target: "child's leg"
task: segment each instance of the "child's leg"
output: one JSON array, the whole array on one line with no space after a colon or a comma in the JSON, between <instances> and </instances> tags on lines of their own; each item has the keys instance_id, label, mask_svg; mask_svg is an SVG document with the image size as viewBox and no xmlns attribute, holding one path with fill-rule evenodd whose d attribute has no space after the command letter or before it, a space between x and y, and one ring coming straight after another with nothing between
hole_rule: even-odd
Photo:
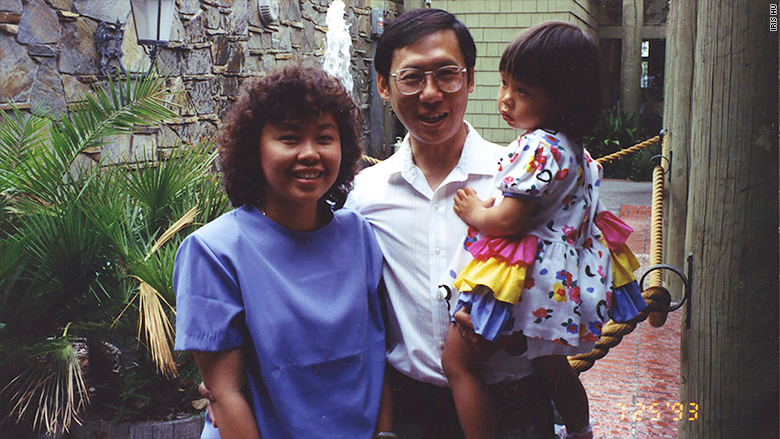
<instances>
[{"instance_id":1,"label":"child's leg","mask_svg":"<svg viewBox=\"0 0 780 439\"><path fill-rule=\"evenodd\" d=\"M442 356L442 365L453 395L459 420L466 439L491 439L495 437L495 410L487 386L482 380L480 373L481 366L497 351L490 342L486 341L481 348L474 347L464 339L457 324L451 323Z\"/></svg>"},{"instance_id":2,"label":"child's leg","mask_svg":"<svg viewBox=\"0 0 780 439\"><path fill-rule=\"evenodd\" d=\"M550 393L557 409L564 421L568 432L580 431L589 425L589 412L587 394L581 382L564 355L550 355L535 358L531 360L535 370L541 375L544 384Z\"/></svg>"}]
</instances>

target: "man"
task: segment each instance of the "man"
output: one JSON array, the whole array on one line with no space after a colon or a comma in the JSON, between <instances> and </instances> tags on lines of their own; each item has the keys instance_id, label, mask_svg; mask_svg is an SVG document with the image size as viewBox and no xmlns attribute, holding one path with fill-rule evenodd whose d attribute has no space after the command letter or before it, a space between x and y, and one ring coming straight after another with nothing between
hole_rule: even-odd
<instances>
[{"instance_id":1,"label":"man","mask_svg":"<svg viewBox=\"0 0 780 439\"><path fill-rule=\"evenodd\" d=\"M458 188L473 187L482 198L488 198L494 190L492 180L502 148L481 138L464 119L469 93L473 92L476 46L468 29L450 13L433 9L418 9L403 14L387 26L377 46L375 59L378 93L392 105L396 115L408 132L398 152L383 162L359 173L347 204L361 212L373 226L385 258L383 274L387 291L388 337L388 368L395 400L395 430L403 437L454 439L462 436L453 402L441 364L441 353L450 321L449 309L458 299L439 285L467 228L453 211L453 199ZM525 356L512 356L501 350L485 367L485 378L498 400L498 428L503 437L549 438L554 434L550 400L532 378L524 379L534 371ZM468 322L459 322L461 333L472 343L480 342Z\"/></svg>"}]
</instances>

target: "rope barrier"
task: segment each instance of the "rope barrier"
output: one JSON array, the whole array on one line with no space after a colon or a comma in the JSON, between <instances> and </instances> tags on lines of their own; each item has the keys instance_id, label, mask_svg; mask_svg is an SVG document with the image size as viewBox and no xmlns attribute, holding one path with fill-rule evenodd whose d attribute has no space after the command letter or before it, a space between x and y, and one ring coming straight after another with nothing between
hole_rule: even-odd
<instances>
[{"instance_id":1,"label":"rope barrier","mask_svg":"<svg viewBox=\"0 0 780 439\"><path fill-rule=\"evenodd\" d=\"M366 155L367 154L363 154L361 158L364 161L370 164L370 165L374 165L380 163L381 161L382 160Z\"/></svg>"},{"instance_id":2,"label":"rope barrier","mask_svg":"<svg viewBox=\"0 0 780 439\"><path fill-rule=\"evenodd\" d=\"M671 299L670 293L661 287L649 287L642 294L647 303L647 307L636 317L629 322L617 323L611 320L604 324L600 338L591 352L574 356L568 358L570 365L575 372L580 373L586 371L592 367L596 361L606 356L610 349L618 345L624 337L632 332L640 322L649 319L650 324L655 327L662 327Z\"/></svg>"},{"instance_id":3,"label":"rope barrier","mask_svg":"<svg viewBox=\"0 0 780 439\"><path fill-rule=\"evenodd\" d=\"M652 190L651 217L651 236L650 259L650 266L654 266L663 262L663 219L662 215L663 211L664 170L662 166L658 166L653 169ZM649 276L650 286L661 286L661 271L654 271Z\"/></svg>"},{"instance_id":4,"label":"rope barrier","mask_svg":"<svg viewBox=\"0 0 780 439\"><path fill-rule=\"evenodd\" d=\"M660 140L660 136L657 135L649 139L629 147L603 157L596 159L597 162L601 164L605 164L615 160L622 157L632 154L648 146L658 143Z\"/></svg>"},{"instance_id":5,"label":"rope barrier","mask_svg":"<svg viewBox=\"0 0 780 439\"><path fill-rule=\"evenodd\" d=\"M671 295L662 285L661 271L654 271L648 274L650 285L642 294L648 306L636 317L627 323L617 323L611 320L604 324L600 338L591 352L569 357L569 363L576 373L580 373L588 370L600 359L607 355L608 351L619 344L625 336L633 332L637 324L647 319L652 327L660 327L665 323L671 301ZM664 170L663 165L654 167L652 185L650 266L661 264L663 256L663 184ZM645 147L656 143L660 140L660 136L656 136L648 140L596 160L600 163L607 163L615 159L637 151ZM666 135L663 139L663 148L664 154L666 149Z\"/></svg>"}]
</instances>

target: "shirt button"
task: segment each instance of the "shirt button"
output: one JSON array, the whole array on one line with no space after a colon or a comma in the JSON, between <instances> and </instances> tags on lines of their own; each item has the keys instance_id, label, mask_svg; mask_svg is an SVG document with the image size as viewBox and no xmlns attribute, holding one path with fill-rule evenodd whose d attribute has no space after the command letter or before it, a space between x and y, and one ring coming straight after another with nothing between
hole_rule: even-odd
<instances>
[{"instance_id":1,"label":"shirt button","mask_svg":"<svg viewBox=\"0 0 780 439\"><path fill-rule=\"evenodd\" d=\"M435 254L438 255L442 252L441 251L439 248L436 248L434 251Z\"/></svg>"},{"instance_id":2,"label":"shirt button","mask_svg":"<svg viewBox=\"0 0 780 439\"><path fill-rule=\"evenodd\" d=\"M435 210L439 210L440 209L440 205L441 204L438 203L434 204L434 208Z\"/></svg>"}]
</instances>

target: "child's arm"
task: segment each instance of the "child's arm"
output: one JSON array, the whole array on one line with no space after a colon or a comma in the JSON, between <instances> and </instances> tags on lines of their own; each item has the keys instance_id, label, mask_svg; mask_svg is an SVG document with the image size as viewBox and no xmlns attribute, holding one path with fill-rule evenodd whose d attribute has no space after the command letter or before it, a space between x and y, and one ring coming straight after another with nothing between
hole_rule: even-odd
<instances>
[{"instance_id":1,"label":"child's arm","mask_svg":"<svg viewBox=\"0 0 780 439\"><path fill-rule=\"evenodd\" d=\"M467 187L456 192L454 210L461 219L469 225L477 228L488 236L507 236L520 232L524 227L529 217L535 201L511 197L504 197L499 205L493 206L491 201L484 201L479 198L473 188Z\"/></svg>"},{"instance_id":2,"label":"child's arm","mask_svg":"<svg viewBox=\"0 0 780 439\"><path fill-rule=\"evenodd\" d=\"M193 351L193 356L196 362L205 386L209 389L212 397L211 408L222 439L242 438L251 439L259 439L259 432L251 409L241 390L242 385L246 376L246 366L243 348L237 348L228 351L212 352L203 352Z\"/></svg>"}]
</instances>

